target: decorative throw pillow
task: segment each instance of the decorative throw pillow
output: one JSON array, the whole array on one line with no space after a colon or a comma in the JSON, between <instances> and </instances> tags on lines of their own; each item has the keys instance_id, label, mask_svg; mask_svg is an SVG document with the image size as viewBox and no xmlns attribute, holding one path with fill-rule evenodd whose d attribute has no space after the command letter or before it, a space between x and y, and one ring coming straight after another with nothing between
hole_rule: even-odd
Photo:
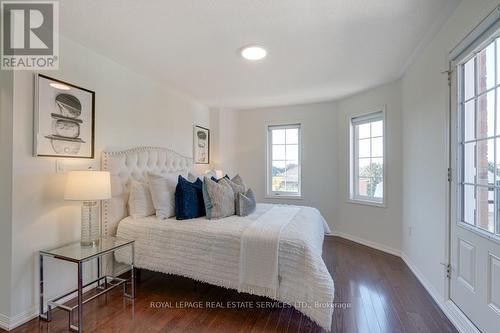
<instances>
[{"instance_id":1,"label":"decorative throw pillow","mask_svg":"<svg viewBox=\"0 0 500 333\"><path fill-rule=\"evenodd\" d=\"M203 182L198 177L195 182L190 182L181 176L179 175L175 193L175 211L176 219L179 220L189 219L199 217L205 215L205 210L203 198L202 187Z\"/></svg>"},{"instance_id":2,"label":"decorative throw pillow","mask_svg":"<svg viewBox=\"0 0 500 333\"><path fill-rule=\"evenodd\" d=\"M168 174L164 176L156 174L150 173L148 175L149 187L154 207L156 211L156 216L161 219L165 219L170 217L175 216L175 193L177 182L178 174Z\"/></svg>"},{"instance_id":3,"label":"decorative throw pillow","mask_svg":"<svg viewBox=\"0 0 500 333\"><path fill-rule=\"evenodd\" d=\"M246 187L241 176L238 174L232 178L231 181L241 186L243 186L243 188L247 188Z\"/></svg>"},{"instance_id":4,"label":"decorative throw pillow","mask_svg":"<svg viewBox=\"0 0 500 333\"><path fill-rule=\"evenodd\" d=\"M230 178L227 174L222 178L218 179L215 177L214 176L210 177L210 179L216 182L218 182L222 179L224 178L228 180L230 180Z\"/></svg>"},{"instance_id":5,"label":"decorative throw pillow","mask_svg":"<svg viewBox=\"0 0 500 333\"><path fill-rule=\"evenodd\" d=\"M238 184L226 178L222 178L218 180L218 183L221 184L227 185L231 187L233 191L235 197L236 197L238 193L244 193L245 191L245 186L243 185Z\"/></svg>"},{"instance_id":6,"label":"decorative throw pillow","mask_svg":"<svg viewBox=\"0 0 500 333\"><path fill-rule=\"evenodd\" d=\"M144 217L156 214L155 213L155 209L153 203L151 194L149 189L148 184L134 180L132 180L130 184L130 192L128 204L129 208L129 214L134 218Z\"/></svg>"},{"instance_id":7,"label":"decorative throw pillow","mask_svg":"<svg viewBox=\"0 0 500 333\"><path fill-rule=\"evenodd\" d=\"M196 180L200 178L199 175L191 172L189 172L188 175L187 180L191 182L195 182Z\"/></svg>"},{"instance_id":8,"label":"decorative throw pillow","mask_svg":"<svg viewBox=\"0 0 500 333\"><path fill-rule=\"evenodd\" d=\"M239 216L246 216L252 213L256 208L256 201L255 196L252 190L250 188L245 192L247 193L238 193L237 197L236 198L236 214Z\"/></svg>"},{"instance_id":9,"label":"decorative throw pillow","mask_svg":"<svg viewBox=\"0 0 500 333\"><path fill-rule=\"evenodd\" d=\"M205 176L203 183L203 190L206 213L207 219L214 219L221 218L229 216L234 215L235 209L234 202L234 195L233 190L230 185L224 182L223 183L223 179L218 183L212 180Z\"/></svg>"}]
</instances>

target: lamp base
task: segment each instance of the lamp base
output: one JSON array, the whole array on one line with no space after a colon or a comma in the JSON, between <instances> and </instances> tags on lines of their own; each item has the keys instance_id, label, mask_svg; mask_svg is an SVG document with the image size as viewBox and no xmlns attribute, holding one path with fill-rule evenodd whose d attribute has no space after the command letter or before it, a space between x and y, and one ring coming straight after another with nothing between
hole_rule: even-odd
<instances>
[{"instance_id":1,"label":"lamp base","mask_svg":"<svg viewBox=\"0 0 500 333\"><path fill-rule=\"evenodd\" d=\"M82 206L81 213L81 246L87 246L92 247L98 245L100 233L98 213L99 209L97 201L84 201Z\"/></svg>"}]
</instances>

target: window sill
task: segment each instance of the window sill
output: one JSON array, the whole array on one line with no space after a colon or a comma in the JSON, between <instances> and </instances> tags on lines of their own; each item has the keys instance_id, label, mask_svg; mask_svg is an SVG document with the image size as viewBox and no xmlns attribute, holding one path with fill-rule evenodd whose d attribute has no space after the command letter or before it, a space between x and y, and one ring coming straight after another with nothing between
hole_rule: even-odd
<instances>
[{"instance_id":1,"label":"window sill","mask_svg":"<svg viewBox=\"0 0 500 333\"><path fill-rule=\"evenodd\" d=\"M275 196L267 195L263 198L268 199L276 199L293 200L303 200L305 199L301 196L296 196L278 195Z\"/></svg>"},{"instance_id":2,"label":"window sill","mask_svg":"<svg viewBox=\"0 0 500 333\"><path fill-rule=\"evenodd\" d=\"M381 208L387 208L387 204L386 206L385 202L375 202L363 200L355 199L349 199L348 198L347 203L354 204L364 205Z\"/></svg>"}]
</instances>

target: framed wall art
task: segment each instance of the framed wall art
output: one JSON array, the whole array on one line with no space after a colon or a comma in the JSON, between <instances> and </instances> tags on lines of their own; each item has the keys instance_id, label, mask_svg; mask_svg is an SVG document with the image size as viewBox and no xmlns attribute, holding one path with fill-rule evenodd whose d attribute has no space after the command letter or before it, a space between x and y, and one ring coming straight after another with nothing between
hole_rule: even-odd
<instances>
[{"instance_id":1,"label":"framed wall art","mask_svg":"<svg viewBox=\"0 0 500 333\"><path fill-rule=\"evenodd\" d=\"M194 126L194 138L193 136L194 144L194 150L193 148L194 156L194 164L209 164L210 146L210 130L206 128L199 126Z\"/></svg>"},{"instance_id":2,"label":"framed wall art","mask_svg":"<svg viewBox=\"0 0 500 333\"><path fill-rule=\"evenodd\" d=\"M43 75L38 73L35 77L35 99L34 122L34 156L41 156L76 158L93 158L95 144L94 139L95 123L95 92L84 88Z\"/></svg>"}]
</instances>

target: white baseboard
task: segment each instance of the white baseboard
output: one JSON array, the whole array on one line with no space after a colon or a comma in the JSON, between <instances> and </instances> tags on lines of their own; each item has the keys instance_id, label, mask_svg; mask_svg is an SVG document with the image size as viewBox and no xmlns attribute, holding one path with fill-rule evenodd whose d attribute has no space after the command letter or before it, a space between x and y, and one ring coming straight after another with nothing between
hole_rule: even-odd
<instances>
[{"instance_id":1,"label":"white baseboard","mask_svg":"<svg viewBox=\"0 0 500 333\"><path fill-rule=\"evenodd\" d=\"M33 308L29 310L12 317L9 317L3 314L0 314L0 328L1 328L7 331L13 330L15 328L35 318L38 316L38 310L37 308Z\"/></svg>"},{"instance_id":2,"label":"white baseboard","mask_svg":"<svg viewBox=\"0 0 500 333\"><path fill-rule=\"evenodd\" d=\"M401 251L397 249L378 243L374 242L364 239L342 232L333 230L329 235L334 236L338 236L366 246L385 252L396 256L401 257Z\"/></svg>"},{"instance_id":3,"label":"white baseboard","mask_svg":"<svg viewBox=\"0 0 500 333\"><path fill-rule=\"evenodd\" d=\"M9 330L9 317L1 313L0 314L0 329Z\"/></svg>"},{"instance_id":4,"label":"white baseboard","mask_svg":"<svg viewBox=\"0 0 500 333\"><path fill-rule=\"evenodd\" d=\"M459 332L464 333L481 333L477 328L454 303L454 302L449 299L447 300L441 295L437 291L427 279L423 273L415 266L406 254L399 250L387 246L338 231L334 231L326 236L337 236L393 255L400 257L427 291L443 312Z\"/></svg>"},{"instance_id":5,"label":"white baseboard","mask_svg":"<svg viewBox=\"0 0 500 333\"><path fill-rule=\"evenodd\" d=\"M437 304L459 332L464 333L481 333L477 328L465 315L455 304L452 300L443 298L431 284L423 274L412 262L406 254L402 252L401 257L402 259Z\"/></svg>"},{"instance_id":6,"label":"white baseboard","mask_svg":"<svg viewBox=\"0 0 500 333\"><path fill-rule=\"evenodd\" d=\"M479 329L473 324L457 306L453 301L447 300L444 305L446 311L443 310L445 314L455 326L459 332L464 333L481 333Z\"/></svg>"}]
</instances>

